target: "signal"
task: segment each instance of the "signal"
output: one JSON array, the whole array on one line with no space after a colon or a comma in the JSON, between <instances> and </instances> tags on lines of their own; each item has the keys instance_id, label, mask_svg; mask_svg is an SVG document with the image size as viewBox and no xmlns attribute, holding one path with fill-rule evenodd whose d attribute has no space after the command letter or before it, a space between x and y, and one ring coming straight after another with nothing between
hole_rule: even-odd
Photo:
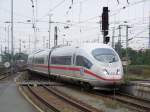
<instances>
[{"instance_id":1,"label":"signal","mask_svg":"<svg viewBox=\"0 0 150 112\"><path fill-rule=\"evenodd\" d=\"M56 29L58 29L56 25L54 28L54 46L57 46L58 35L57 32L58 30Z\"/></svg>"},{"instance_id":2,"label":"signal","mask_svg":"<svg viewBox=\"0 0 150 112\"><path fill-rule=\"evenodd\" d=\"M108 14L109 10L108 12L108 7L103 7L102 20L102 27L103 37L104 35L103 39L103 43L107 44L108 43L110 39L108 38L111 38L106 35L108 35L109 25L109 15Z\"/></svg>"},{"instance_id":3,"label":"signal","mask_svg":"<svg viewBox=\"0 0 150 112\"><path fill-rule=\"evenodd\" d=\"M108 36L107 35L104 39L104 41L106 44L110 41L110 37Z\"/></svg>"}]
</instances>

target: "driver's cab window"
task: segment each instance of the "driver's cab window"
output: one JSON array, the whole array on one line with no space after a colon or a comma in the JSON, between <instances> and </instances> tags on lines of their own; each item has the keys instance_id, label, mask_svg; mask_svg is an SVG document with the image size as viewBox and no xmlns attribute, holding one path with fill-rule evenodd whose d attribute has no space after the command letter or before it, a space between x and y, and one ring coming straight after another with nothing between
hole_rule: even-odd
<instances>
[{"instance_id":1,"label":"driver's cab window","mask_svg":"<svg viewBox=\"0 0 150 112\"><path fill-rule=\"evenodd\" d=\"M88 59L82 56L76 56L76 64L77 66L81 66L85 67L89 69L91 68L92 64Z\"/></svg>"}]
</instances>

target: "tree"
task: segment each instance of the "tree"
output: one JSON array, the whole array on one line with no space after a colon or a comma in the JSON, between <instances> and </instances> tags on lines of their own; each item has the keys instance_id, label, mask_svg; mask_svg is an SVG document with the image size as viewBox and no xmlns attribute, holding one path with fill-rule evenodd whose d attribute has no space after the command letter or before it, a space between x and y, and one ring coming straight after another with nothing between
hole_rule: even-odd
<instances>
[{"instance_id":1,"label":"tree","mask_svg":"<svg viewBox=\"0 0 150 112\"><path fill-rule=\"evenodd\" d=\"M25 60L23 61L27 62L28 56L27 54L23 53L16 53L14 57L16 61L17 60Z\"/></svg>"},{"instance_id":2,"label":"tree","mask_svg":"<svg viewBox=\"0 0 150 112\"><path fill-rule=\"evenodd\" d=\"M4 54L1 54L2 62L10 62L11 61L11 57L12 57L10 53L4 52Z\"/></svg>"},{"instance_id":3,"label":"tree","mask_svg":"<svg viewBox=\"0 0 150 112\"><path fill-rule=\"evenodd\" d=\"M150 65L150 50L141 50L137 51L130 48L126 48L128 49L128 58L131 62L131 65ZM126 57L126 50L127 49L123 48L121 50L121 55L122 57Z\"/></svg>"},{"instance_id":4,"label":"tree","mask_svg":"<svg viewBox=\"0 0 150 112\"><path fill-rule=\"evenodd\" d=\"M117 42L115 45L115 49L118 54L120 57L121 59L122 57L122 46L120 42Z\"/></svg>"},{"instance_id":5,"label":"tree","mask_svg":"<svg viewBox=\"0 0 150 112\"><path fill-rule=\"evenodd\" d=\"M13 57L14 61L19 60L25 60L23 61L27 62L28 55L24 53L17 53L12 57L12 55L10 53L4 52L5 53L1 54L2 60L2 62L10 62L11 61L11 57L12 59Z\"/></svg>"}]
</instances>

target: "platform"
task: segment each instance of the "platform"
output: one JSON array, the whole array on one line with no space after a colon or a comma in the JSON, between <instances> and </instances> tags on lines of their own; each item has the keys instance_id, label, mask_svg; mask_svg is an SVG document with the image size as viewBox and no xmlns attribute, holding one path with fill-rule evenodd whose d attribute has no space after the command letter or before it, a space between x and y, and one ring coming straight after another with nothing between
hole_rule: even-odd
<instances>
[{"instance_id":1,"label":"platform","mask_svg":"<svg viewBox=\"0 0 150 112\"><path fill-rule=\"evenodd\" d=\"M18 88L17 88L15 83L11 81L12 82L7 81L9 82L0 82L0 112L37 112L37 111L31 104L27 102L25 98L22 96L18 90Z\"/></svg>"},{"instance_id":2,"label":"platform","mask_svg":"<svg viewBox=\"0 0 150 112\"><path fill-rule=\"evenodd\" d=\"M144 99L150 100L150 81L133 81L129 82L129 83L122 86L122 91L127 93L130 94L134 95L135 96L140 97Z\"/></svg>"}]
</instances>

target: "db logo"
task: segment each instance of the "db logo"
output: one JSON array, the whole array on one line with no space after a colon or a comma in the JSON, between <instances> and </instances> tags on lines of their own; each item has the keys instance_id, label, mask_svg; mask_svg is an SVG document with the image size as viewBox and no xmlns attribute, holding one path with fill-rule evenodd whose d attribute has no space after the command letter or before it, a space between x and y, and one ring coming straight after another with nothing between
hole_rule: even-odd
<instances>
[{"instance_id":1,"label":"db logo","mask_svg":"<svg viewBox=\"0 0 150 112\"><path fill-rule=\"evenodd\" d=\"M84 68L81 68L80 71L80 75L84 75Z\"/></svg>"}]
</instances>

